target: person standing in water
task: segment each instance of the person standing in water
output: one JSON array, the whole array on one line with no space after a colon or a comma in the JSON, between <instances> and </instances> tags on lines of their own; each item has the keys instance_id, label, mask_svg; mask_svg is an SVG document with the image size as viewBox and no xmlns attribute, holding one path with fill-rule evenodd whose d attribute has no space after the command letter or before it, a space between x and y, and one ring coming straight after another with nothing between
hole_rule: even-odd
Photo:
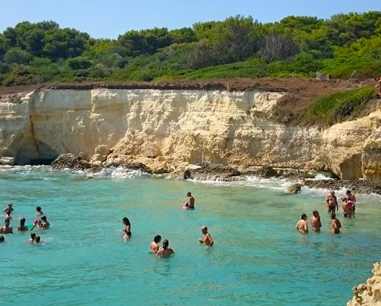
<instances>
[{"instance_id":1,"label":"person standing in water","mask_svg":"<svg viewBox=\"0 0 381 306\"><path fill-rule=\"evenodd\" d=\"M336 214L334 213L332 213L331 216L331 220L332 220L330 228L331 232L335 234L339 234L340 232L341 225L340 221L336 218Z\"/></svg>"},{"instance_id":2,"label":"person standing in water","mask_svg":"<svg viewBox=\"0 0 381 306\"><path fill-rule=\"evenodd\" d=\"M154 253L155 254L157 253L160 248L159 242L160 244L161 240L161 236L160 235L156 235L153 240L150 244L150 252Z\"/></svg>"},{"instance_id":3,"label":"person standing in water","mask_svg":"<svg viewBox=\"0 0 381 306\"><path fill-rule=\"evenodd\" d=\"M205 226L204 225L201 229L201 231L204 235L204 237L199 239L199 242L203 244L208 246L212 246L214 245L214 241L210 234L209 232L208 234L208 228Z\"/></svg>"},{"instance_id":4,"label":"person standing in water","mask_svg":"<svg viewBox=\"0 0 381 306\"><path fill-rule=\"evenodd\" d=\"M188 200L187 201L184 205L184 206L189 208L190 209L194 209L195 207L194 208L195 203L195 199L192 195L191 192L188 192L187 195Z\"/></svg>"},{"instance_id":5,"label":"person standing in water","mask_svg":"<svg viewBox=\"0 0 381 306\"><path fill-rule=\"evenodd\" d=\"M45 229L49 229L50 227L50 222L48 221L46 216L42 216L41 218L42 224L42 228Z\"/></svg>"},{"instance_id":6,"label":"person standing in water","mask_svg":"<svg viewBox=\"0 0 381 306\"><path fill-rule=\"evenodd\" d=\"M312 231L316 232L320 232L320 229L322 226L319 213L317 210L314 210L312 214L313 214L311 218L311 223Z\"/></svg>"},{"instance_id":7,"label":"person standing in water","mask_svg":"<svg viewBox=\"0 0 381 306\"><path fill-rule=\"evenodd\" d=\"M307 221L307 215L302 213L301 218L297 223L295 228L300 232L303 233L308 233L308 225L306 219Z\"/></svg>"},{"instance_id":8,"label":"person standing in water","mask_svg":"<svg viewBox=\"0 0 381 306\"><path fill-rule=\"evenodd\" d=\"M350 191L352 190L348 190L347 189L346 194L346 195L342 198L343 202L345 197L350 206L351 205L353 213L354 216L355 211L356 199L355 195ZM344 217L346 217L345 215L344 213ZM353 202L351 203L348 202Z\"/></svg>"},{"instance_id":9,"label":"person standing in water","mask_svg":"<svg viewBox=\"0 0 381 306\"><path fill-rule=\"evenodd\" d=\"M335 211L338 211L338 207L337 196L336 198L335 193L332 189L328 195L327 194L326 200L326 204L328 209L328 213L335 213Z\"/></svg>"},{"instance_id":10,"label":"person standing in water","mask_svg":"<svg viewBox=\"0 0 381 306\"><path fill-rule=\"evenodd\" d=\"M10 219L8 218L6 219L5 220L5 224L4 226L0 228L0 233L6 234L13 233L13 227L10 226Z\"/></svg>"},{"instance_id":11,"label":"person standing in water","mask_svg":"<svg viewBox=\"0 0 381 306\"><path fill-rule=\"evenodd\" d=\"M124 224L124 228L123 231L127 237L128 240L130 238L132 234L131 233L131 225L129 219L126 217L125 216L122 220L123 224Z\"/></svg>"},{"instance_id":12,"label":"person standing in water","mask_svg":"<svg viewBox=\"0 0 381 306\"><path fill-rule=\"evenodd\" d=\"M13 205L12 203L8 203L8 205L4 210L4 211L6 214L5 218L8 219L12 219L11 214L12 213L14 209L13 210Z\"/></svg>"},{"instance_id":13,"label":"person standing in water","mask_svg":"<svg viewBox=\"0 0 381 306\"><path fill-rule=\"evenodd\" d=\"M163 244L162 248L159 249L156 254L157 255L161 257L170 257L173 253L174 255L174 250L172 248L168 248L169 242L166 238L163 242Z\"/></svg>"},{"instance_id":14,"label":"person standing in water","mask_svg":"<svg viewBox=\"0 0 381 306\"><path fill-rule=\"evenodd\" d=\"M26 226L25 224L26 220L26 219L22 217L20 220L20 223L17 229L19 230L17 231L21 231L23 232L25 231L29 231L29 230Z\"/></svg>"}]
</instances>

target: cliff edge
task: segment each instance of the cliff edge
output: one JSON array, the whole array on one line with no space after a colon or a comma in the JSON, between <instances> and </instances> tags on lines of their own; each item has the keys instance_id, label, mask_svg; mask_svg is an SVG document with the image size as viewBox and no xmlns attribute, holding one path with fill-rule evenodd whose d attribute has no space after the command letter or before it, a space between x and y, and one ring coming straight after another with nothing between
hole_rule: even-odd
<instances>
[{"instance_id":1,"label":"cliff edge","mask_svg":"<svg viewBox=\"0 0 381 306\"><path fill-rule=\"evenodd\" d=\"M379 161L381 144L378 140L381 129L381 111L375 110L359 118L327 127L290 125L279 120L279 107L298 109L305 103L310 103L324 92L333 93L348 88L358 88L362 83L326 82L286 79L270 80L246 80L185 83L97 84L74 84L42 85L29 91L12 88L0 95L0 156L14 157L17 164L35 163L52 160L62 153L86 153L94 165L123 165L129 163L142 163L156 173L180 171L189 164L212 163L237 167L266 166L307 170L312 169L329 169L342 179L370 178L377 181L381 174Z\"/></svg>"},{"instance_id":2,"label":"cliff edge","mask_svg":"<svg viewBox=\"0 0 381 306\"><path fill-rule=\"evenodd\" d=\"M367 280L366 284L361 284L357 286L352 289L354 296L352 300L348 301L347 306L372 306L381 305L381 263L375 263L372 270L373 276Z\"/></svg>"}]
</instances>

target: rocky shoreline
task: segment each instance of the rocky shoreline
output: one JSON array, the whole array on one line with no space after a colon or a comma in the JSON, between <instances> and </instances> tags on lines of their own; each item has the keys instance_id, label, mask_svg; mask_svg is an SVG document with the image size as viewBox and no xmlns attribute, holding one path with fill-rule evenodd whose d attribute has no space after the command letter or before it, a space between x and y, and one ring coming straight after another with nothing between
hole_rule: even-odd
<instances>
[{"instance_id":1,"label":"rocky shoreline","mask_svg":"<svg viewBox=\"0 0 381 306\"><path fill-rule=\"evenodd\" d=\"M323 179L316 179L315 176L322 172L317 171L307 172L294 169L275 169L271 167L250 167L243 169L234 168L227 165L202 163L195 165L190 164L180 167L168 173L179 179L192 179L202 181L209 181L232 182L247 181L249 177L272 178L284 179L294 183L286 191L292 194L299 193L304 185L309 188L336 190L345 188L351 190L356 194L368 194L372 193L381 195L381 187L368 180L340 180L331 173L327 172L324 174L333 176L331 178ZM86 154L82 153L76 155L69 153L60 155L52 164L52 169L57 170L69 169L76 170L82 170L89 173L96 173L105 168L116 167L122 167L127 170L140 170L143 172L151 174L162 174L164 171L154 171L148 166L141 162L115 163L105 163L106 157L110 152L100 146L96 151L97 153L90 159Z\"/></svg>"}]
</instances>

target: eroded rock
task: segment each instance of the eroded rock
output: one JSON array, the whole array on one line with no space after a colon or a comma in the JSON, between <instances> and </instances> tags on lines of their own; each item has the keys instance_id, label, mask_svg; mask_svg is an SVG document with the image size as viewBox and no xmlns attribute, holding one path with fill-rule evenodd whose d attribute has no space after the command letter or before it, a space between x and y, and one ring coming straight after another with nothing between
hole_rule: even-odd
<instances>
[{"instance_id":1,"label":"eroded rock","mask_svg":"<svg viewBox=\"0 0 381 306\"><path fill-rule=\"evenodd\" d=\"M56 170L72 169L73 170L84 170L92 167L88 161L84 160L79 156L75 156L75 155L70 153L66 153L58 156L51 164L53 169Z\"/></svg>"}]
</instances>

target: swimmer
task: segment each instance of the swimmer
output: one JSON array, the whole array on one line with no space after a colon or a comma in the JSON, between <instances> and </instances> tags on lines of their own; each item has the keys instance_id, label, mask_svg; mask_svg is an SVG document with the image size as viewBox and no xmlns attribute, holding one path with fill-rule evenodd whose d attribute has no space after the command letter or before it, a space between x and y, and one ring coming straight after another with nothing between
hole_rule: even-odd
<instances>
[{"instance_id":1,"label":"swimmer","mask_svg":"<svg viewBox=\"0 0 381 306\"><path fill-rule=\"evenodd\" d=\"M170 257L173 253L174 255L174 250L172 248L168 248L169 242L166 238L163 242L163 246L157 251L156 255L163 257Z\"/></svg>"},{"instance_id":2,"label":"swimmer","mask_svg":"<svg viewBox=\"0 0 381 306\"><path fill-rule=\"evenodd\" d=\"M347 189L346 194L342 199L344 202L344 198L347 198L349 202L350 201L353 201L353 206L352 204L353 210L353 215L355 212L356 198L354 194L352 194L352 193L349 189L348 191Z\"/></svg>"},{"instance_id":3,"label":"swimmer","mask_svg":"<svg viewBox=\"0 0 381 306\"><path fill-rule=\"evenodd\" d=\"M295 228L300 232L303 233L308 233L308 225L306 219L307 221L307 215L302 213L301 218L297 223Z\"/></svg>"},{"instance_id":4,"label":"swimmer","mask_svg":"<svg viewBox=\"0 0 381 306\"><path fill-rule=\"evenodd\" d=\"M36 206L36 210L37 214L36 212L37 216L43 216L44 214L42 211L40 206Z\"/></svg>"},{"instance_id":5,"label":"swimmer","mask_svg":"<svg viewBox=\"0 0 381 306\"><path fill-rule=\"evenodd\" d=\"M160 235L156 235L150 245L150 252L154 253L155 254L157 253L160 248L159 242L160 244L161 240L161 236Z\"/></svg>"},{"instance_id":6,"label":"swimmer","mask_svg":"<svg viewBox=\"0 0 381 306\"><path fill-rule=\"evenodd\" d=\"M124 225L124 229L122 230L128 237L129 239L131 236L131 224L128 218L126 217L125 216L122 220L122 221Z\"/></svg>"},{"instance_id":7,"label":"swimmer","mask_svg":"<svg viewBox=\"0 0 381 306\"><path fill-rule=\"evenodd\" d=\"M11 203L9 203L7 207L4 210L4 211L6 214L5 218L8 219L12 219L11 214L12 213L14 209L13 208L13 204Z\"/></svg>"},{"instance_id":8,"label":"swimmer","mask_svg":"<svg viewBox=\"0 0 381 306\"><path fill-rule=\"evenodd\" d=\"M34 239L36 240L32 243L37 244L42 243L45 241L41 240L41 238L42 237L38 236Z\"/></svg>"},{"instance_id":9,"label":"swimmer","mask_svg":"<svg viewBox=\"0 0 381 306\"><path fill-rule=\"evenodd\" d=\"M186 203L184 205L185 207L189 207L190 209L194 209L195 199L191 194L191 192L188 192L187 195L188 199Z\"/></svg>"},{"instance_id":10,"label":"swimmer","mask_svg":"<svg viewBox=\"0 0 381 306\"><path fill-rule=\"evenodd\" d=\"M320 232L320 229L322 226L319 213L317 210L314 210L312 214L314 215L311 218L311 226L313 231L316 232Z\"/></svg>"},{"instance_id":11,"label":"swimmer","mask_svg":"<svg viewBox=\"0 0 381 306\"><path fill-rule=\"evenodd\" d=\"M124 236L123 237L125 242L132 236L128 235L128 231L126 230L124 230Z\"/></svg>"},{"instance_id":12,"label":"swimmer","mask_svg":"<svg viewBox=\"0 0 381 306\"><path fill-rule=\"evenodd\" d=\"M332 189L328 195L327 194L326 200L326 204L328 209L328 213L334 213L336 208L336 211L338 211L338 207L337 198L335 195L335 193Z\"/></svg>"},{"instance_id":13,"label":"swimmer","mask_svg":"<svg viewBox=\"0 0 381 306\"><path fill-rule=\"evenodd\" d=\"M26 219L22 217L20 220L20 223L17 229L19 230L17 231L21 231L23 232L25 231L29 231L29 230L26 226L25 224L26 220Z\"/></svg>"},{"instance_id":14,"label":"swimmer","mask_svg":"<svg viewBox=\"0 0 381 306\"><path fill-rule=\"evenodd\" d=\"M10 226L10 219L8 218L9 219L5 219L5 224L4 226L0 228L0 233L6 234L13 233L13 227Z\"/></svg>"},{"instance_id":15,"label":"swimmer","mask_svg":"<svg viewBox=\"0 0 381 306\"><path fill-rule=\"evenodd\" d=\"M0 235L0 243L6 242L5 241L5 237L2 235Z\"/></svg>"},{"instance_id":16,"label":"swimmer","mask_svg":"<svg viewBox=\"0 0 381 306\"><path fill-rule=\"evenodd\" d=\"M341 224L339 220L337 218L336 220L336 215L337 214L333 213L331 215L332 222L330 228L331 232L335 234L339 234L340 232Z\"/></svg>"},{"instance_id":17,"label":"swimmer","mask_svg":"<svg viewBox=\"0 0 381 306\"><path fill-rule=\"evenodd\" d=\"M47 221L47 217L46 216L42 216L44 217L41 217L42 224L41 228L45 229L49 229L50 225L51 224Z\"/></svg>"},{"instance_id":18,"label":"swimmer","mask_svg":"<svg viewBox=\"0 0 381 306\"><path fill-rule=\"evenodd\" d=\"M29 240L30 243L34 243L34 242L36 238L36 234L35 233L31 233L31 238Z\"/></svg>"},{"instance_id":19,"label":"swimmer","mask_svg":"<svg viewBox=\"0 0 381 306\"><path fill-rule=\"evenodd\" d=\"M212 246L214 245L214 241L210 234L209 232L208 234L208 228L205 226L204 225L201 229L201 231L204 235L204 237L199 239L199 242L203 244L208 246Z\"/></svg>"}]
</instances>

